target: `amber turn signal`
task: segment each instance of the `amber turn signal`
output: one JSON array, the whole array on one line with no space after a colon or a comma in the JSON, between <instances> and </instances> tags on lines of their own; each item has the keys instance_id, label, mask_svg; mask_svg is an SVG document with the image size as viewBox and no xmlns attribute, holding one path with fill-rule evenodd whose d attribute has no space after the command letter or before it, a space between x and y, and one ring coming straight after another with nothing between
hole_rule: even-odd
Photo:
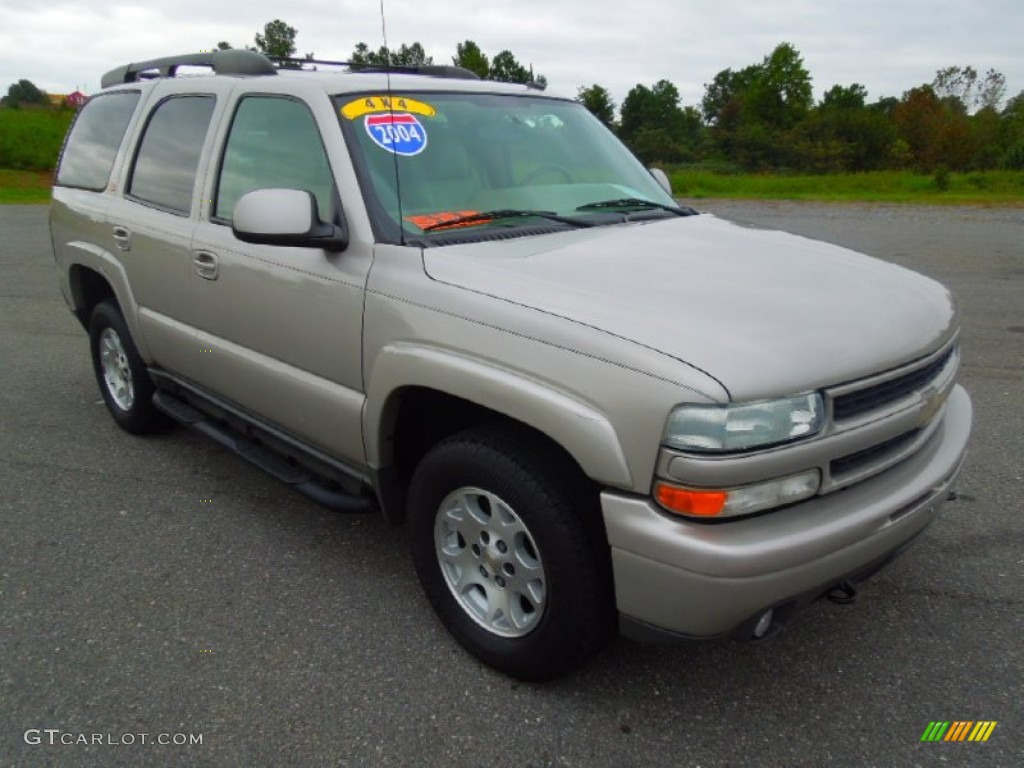
<instances>
[{"instance_id":1,"label":"amber turn signal","mask_svg":"<svg viewBox=\"0 0 1024 768\"><path fill-rule=\"evenodd\" d=\"M710 517L719 515L724 509L728 495L725 491L709 490L698 490L682 488L658 481L655 485L655 496L658 502L669 511L689 516Z\"/></svg>"}]
</instances>

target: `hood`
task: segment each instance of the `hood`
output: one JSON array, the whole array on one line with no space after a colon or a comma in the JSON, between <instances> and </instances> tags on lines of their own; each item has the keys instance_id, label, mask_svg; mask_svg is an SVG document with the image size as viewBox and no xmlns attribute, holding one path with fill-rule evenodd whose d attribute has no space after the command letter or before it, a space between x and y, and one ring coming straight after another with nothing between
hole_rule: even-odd
<instances>
[{"instance_id":1,"label":"hood","mask_svg":"<svg viewBox=\"0 0 1024 768\"><path fill-rule=\"evenodd\" d=\"M435 280L509 301L601 330L668 355L715 377L736 400L786 395L860 378L911 361L939 347L955 332L956 313L951 294L937 282L906 269L832 245L789 234L745 227L707 215L579 230L541 236L425 249L424 261L427 274Z\"/></svg>"}]
</instances>

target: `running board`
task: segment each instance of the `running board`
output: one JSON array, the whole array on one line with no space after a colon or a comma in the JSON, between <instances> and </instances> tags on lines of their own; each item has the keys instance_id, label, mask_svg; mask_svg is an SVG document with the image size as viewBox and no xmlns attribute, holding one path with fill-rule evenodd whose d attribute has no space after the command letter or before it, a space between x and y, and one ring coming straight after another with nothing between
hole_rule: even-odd
<instances>
[{"instance_id":1,"label":"running board","mask_svg":"<svg viewBox=\"0 0 1024 768\"><path fill-rule=\"evenodd\" d=\"M369 497L346 493L329 487L317 477L303 469L284 460L275 452L252 440L243 437L226 426L220 424L186 402L164 391L157 391L153 396L153 404L161 411L176 421L213 440L286 484L313 501L333 511L347 513L362 513L375 511L375 504Z\"/></svg>"}]
</instances>

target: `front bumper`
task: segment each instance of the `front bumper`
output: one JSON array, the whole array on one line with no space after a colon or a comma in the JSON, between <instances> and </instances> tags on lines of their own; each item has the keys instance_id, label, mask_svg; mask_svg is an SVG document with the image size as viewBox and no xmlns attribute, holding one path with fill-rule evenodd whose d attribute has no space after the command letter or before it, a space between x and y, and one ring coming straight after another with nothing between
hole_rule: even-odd
<instances>
[{"instance_id":1,"label":"front bumper","mask_svg":"<svg viewBox=\"0 0 1024 768\"><path fill-rule=\"evenodd\" d=\"M606 491L600 497L612 557L617 605L626 633L651 639L656 633L701 639L744 633L760 613L774 607L781 616L822 594L842 580L859 578L885 564L936 518L963 464L972 420L972 405L966 392L957 385L949 397L940 426L916 454L869 480L780 510L755 517L718 523L695 522L667 516L651 499Z\"/></svg>"}]
</instances>

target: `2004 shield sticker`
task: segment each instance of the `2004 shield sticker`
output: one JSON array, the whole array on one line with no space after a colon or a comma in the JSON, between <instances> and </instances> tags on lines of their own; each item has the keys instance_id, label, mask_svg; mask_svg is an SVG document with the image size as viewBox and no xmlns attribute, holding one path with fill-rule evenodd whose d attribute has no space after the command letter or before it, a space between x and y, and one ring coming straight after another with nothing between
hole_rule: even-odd
<instances>
[{"instance_id":1,"label":"2004 shield sticker","mask_svg":"<svg viewBox=\"0 0 1024 768\"><path fill-rule=\"evenodd\" d=\"M371 139L381 148L402 156L415 156L426 148L428 140L426 130L414 115L407 113L385 113L366 115L364 123L365 128Z\"/></svg>"},{"instance_id":2,"label":"2004 shield sticker","mask_svg":"<svg viewBox=\"0 0 1024 768\"><path fill-rule=\"evenodd\" d=\"M364 118L364 127L373 142L381 148L402 156L415 156L426 148L428 140L427 131L416 115L431 117L436 116L436 110L429 104L405 96L378 95L361 97L350 101L341 108L341 115L350 120Z\"/></svg>"}]
</instances>

